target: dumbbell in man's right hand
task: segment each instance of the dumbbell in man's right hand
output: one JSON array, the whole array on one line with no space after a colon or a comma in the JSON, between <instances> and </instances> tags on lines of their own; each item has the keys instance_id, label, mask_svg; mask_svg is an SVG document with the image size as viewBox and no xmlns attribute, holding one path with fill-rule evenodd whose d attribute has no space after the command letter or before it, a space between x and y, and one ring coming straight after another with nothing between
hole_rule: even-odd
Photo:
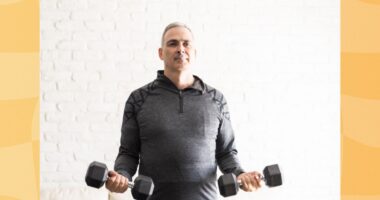
<instances>
[{"instance_id":1,"label":"dumbbell in man's right hand","mask_svg":"<svg viewBox=\"0 0 380 200\"><path fill-rule=\"evenodd\" d=\"M219 177L218 182L219 190L221 195L225 197L236 195L242 183L236 177L233 173L229 173L231 174L226 174ZM276 164L265 167L263 171L264 176L260 176L260 179L264 180L266 185L269 187L274 187L282 185L282 178L280 170L278 164Z\"/></svg>"},{"instance_id":2,"label":"dumbbell in man's right hand","mask_svg":"<svg viewBox=\"0 0 380 200\"><path fill-rule=\"evenodd\" d=\"M91 187L100 188L106 183L106 187L112 192L125 192L128 188L132 188L132 195L135 199L140 200L148 200L152 194L154 189L154 184L151 178L146 176L140 175L135 179L134 183L128 182L128 179L120 174L114 171L109 172L106 165L102 163L94 161L89 166L86 175L85 180L87 185Z\"/></svg>"},{"instance_id":3,"label":"dumbbell in man's right hand","mask_svg":"<svg viewBox=\"0 0 380 200\"><path fill-rule=\"evenodd\" d=\"M110 171L109 170L108 175L109 176L106 182L106 187L109 191L119 193L124 193L126 190L127 192L129 182L127 178L124 176L120 174L115 171Z\"/></svg>"}]
</instances>

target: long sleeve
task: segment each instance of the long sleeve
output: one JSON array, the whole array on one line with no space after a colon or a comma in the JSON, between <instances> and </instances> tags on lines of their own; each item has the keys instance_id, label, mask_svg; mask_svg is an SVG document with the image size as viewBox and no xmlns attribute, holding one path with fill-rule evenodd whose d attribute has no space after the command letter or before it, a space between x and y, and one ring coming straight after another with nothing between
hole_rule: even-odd
<instances>
[{"instance_id":1,"label":"long sleeve","mask_svg":"<svg viewBox=\"0 0 380 200\"><path fill-rule=\"evenodd\" d=\"M139 133L139 129L138 124L136 118L136 110L135 99L132 93L128 99L125 106L121 131L121 136L120 143L119 152L116 159L114 169L119 173L125 176L131 181L133 176L136 172L139 162L140 144Z\"/></svg>"},{"instance_id":2,"label":"long sleeve","mask_svg":"<svg viewBox=\"0 0 380 200\"><path fill-rule=\"evenodd\" d=\"M216 142L216 157L217 163L220 169L224 173L233 173L237 176L245 171L241 168L237 155L237 151L235 145L234 132L231 125L231 121L230 121L228 108L226 100L222 97L220 102L221 106L221 117L218 134Z\"/></svg>"}]
</instances>

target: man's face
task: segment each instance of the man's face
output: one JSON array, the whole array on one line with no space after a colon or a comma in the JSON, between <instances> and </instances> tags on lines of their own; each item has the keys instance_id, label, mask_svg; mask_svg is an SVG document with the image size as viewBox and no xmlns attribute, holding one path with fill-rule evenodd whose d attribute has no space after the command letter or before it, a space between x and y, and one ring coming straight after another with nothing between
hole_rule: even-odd
<instances>
[{"instance_id":1,"label":"man's face","mask_svg":"<svg viewBox=\"0 0 380 200\"><path fill-rule=\"evenodd\" d=\"M163 44L161 48L159 48L159 55L160 59L164 61L165 69L173 71L182 71L187 69L190 65L192 61L195 56L195 49L193 46L193 38L191 32L187 29L183 27L176 27L168 30L165 34L163 40Z\"/></svg>"}]
</instances>

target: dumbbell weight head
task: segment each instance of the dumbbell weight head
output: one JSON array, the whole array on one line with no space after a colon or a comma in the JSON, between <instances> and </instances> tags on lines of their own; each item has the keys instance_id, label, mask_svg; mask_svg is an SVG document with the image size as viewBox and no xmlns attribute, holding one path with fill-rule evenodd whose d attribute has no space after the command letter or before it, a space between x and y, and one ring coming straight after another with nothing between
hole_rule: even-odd
<instances>
[{"instance_id":1,"label":"dumbbell weight head","mask_svg":"<svg viewBox=\"0 0 380 200\"><path fill-rule=\"evenodd\" d=\"M218 182L218 186L220 194L225 197L229 196L236 195L239 189L239 187L237 179L235 175L236 174L231 173L230 174L226 174L219 177Z\"/></svg>"},{"instance_id":2,"label":"dumbbell weight head","mask_svg":"<svg viewBox=\"0 0 380 200\"><path fill-rule=\"evenodd\" d=\"M271 165L264 168L263 172L265 179L266 185L269 187L273 187L282 185L282 178L280 170L278 164L273 164L275 165Z\"/></svg>"},{"instance_id":3,"label":"dumbbell weight head","mask_svg":"<svg viewBox=\"0 0 380 200\"><path fill-rule=\"evenodd\" d=\"M93 187L98 188L98 189L103 186L106 181L108 177L108 170L106 165L102 163L95 161L89 165L85 178L85 180L87 185Z\"/></svg>"},{"instance_id":4,"label":"dumbbell weight head","mask_svg":"<svg viewBox=\"0 0 380 200\"><path fill-rule=\"evenodd\" d=\"M153 193L154 185L153 180L149 177L141 175L140 175L135 179L134 184L134 188L136 188L132 190L132 196L136 199L146 199L148 200L149 198Z\"/></svg>"}]
</instances>

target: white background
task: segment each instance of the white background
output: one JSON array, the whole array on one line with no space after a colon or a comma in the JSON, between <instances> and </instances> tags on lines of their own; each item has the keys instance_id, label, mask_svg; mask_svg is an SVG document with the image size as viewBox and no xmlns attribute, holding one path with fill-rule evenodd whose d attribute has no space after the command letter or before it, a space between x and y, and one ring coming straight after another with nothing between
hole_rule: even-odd
<instances>
[{"instance_id":1,"label":"white background","mask_svg":"<svg viewBox=\"0 0 380 200\"><path fill-rule=\"evenodd\" d=\"M131 91L153 80L157 70L164 68L157 54L163 29L168 24L174 21L186 22L194 32L198 52L194 72L207 83L223 92L228 101L240 159L246 170L262 170L266 165L278 163L283 173L283 186L250 193L240 192L237 196L228 199L265 199L320 200L339 199L340 172L339 87L340 79L339 58L339 1L325 0L243 0L237 1L225 0L41 0L41 188L70 187L85 188L84 177L88 164L94 160L105 162L111 169L117 155L124 104Z\"/></svg>"}]
</instances>

